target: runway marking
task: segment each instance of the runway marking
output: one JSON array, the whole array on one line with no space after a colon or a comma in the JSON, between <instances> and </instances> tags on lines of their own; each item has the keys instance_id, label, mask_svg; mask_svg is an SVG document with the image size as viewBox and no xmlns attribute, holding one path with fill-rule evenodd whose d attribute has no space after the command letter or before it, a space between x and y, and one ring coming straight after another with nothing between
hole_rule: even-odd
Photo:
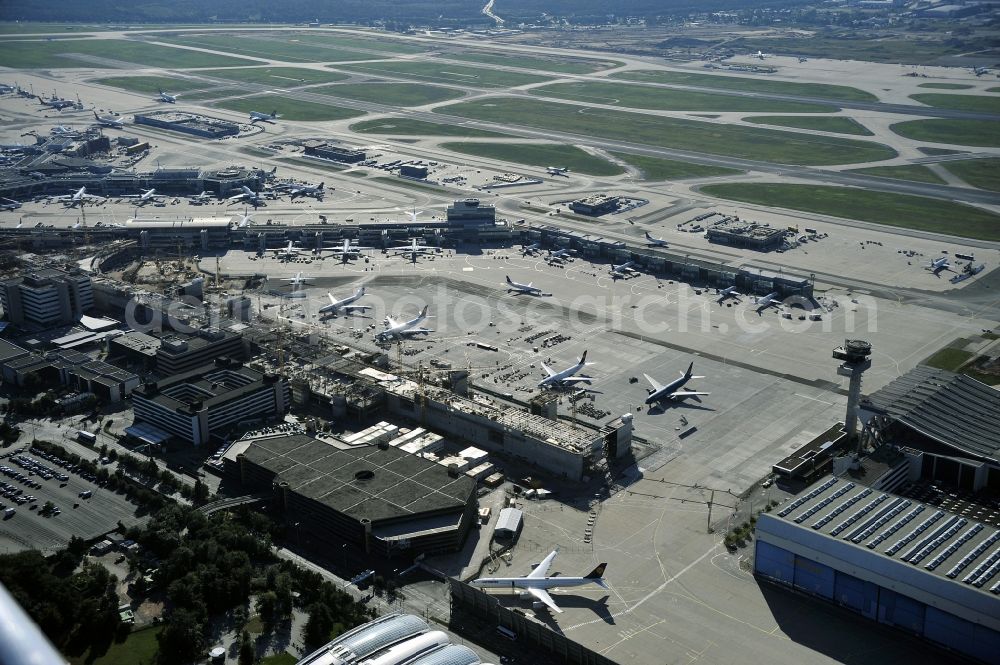
<instances>
[{"instance_id":1,"label":"runway marking","mask_svg":"<svg viewBox=\"0 0 1000 665\"><path fill-rule=\"evenodd\" d=\"M612 619L623 616L632 612L679 578L696 565L709 556L721 546L716 544L678 572L666 580L645 596L626 609L616 613L611 614ZM562 632L568 632L575 629L604 621L604 618L598 618L593 620L577 624L564 628Z\"/></svg>"},{"instance_id":2,"label":"runway marking","mask_svg":"<svg viewBox=\"0 0 1000 665\"><path fill-rule=\"evenodd\" d=\"M824 400L817 398L801 394L802 393L794 393L794 396L800 397L806 399L818 402L832 406L836 405L835 403Z\"/></svg>"},{"instance_id":3,"label":"runway marking","mask_svg":"<svg viewBox=\"0 0 1000 665\"><path fill-rule=\"evenodd\" d=\"M660 620L645 627L637 630L631 631L624 635L624 631L618 634L623 636L616 642L601 650L600 653L606 653L615 647L627 640L666 622L665 618Z\"/></svg>"}]
</instances>

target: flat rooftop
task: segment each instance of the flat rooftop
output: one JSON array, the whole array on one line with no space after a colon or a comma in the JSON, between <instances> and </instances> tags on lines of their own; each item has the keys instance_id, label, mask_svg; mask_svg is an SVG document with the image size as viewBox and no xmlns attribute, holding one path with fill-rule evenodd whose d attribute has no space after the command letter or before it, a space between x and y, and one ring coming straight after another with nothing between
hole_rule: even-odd
<instances>
[{"instance_id":1,"label":"flat rooftop","mask_svg":"<svg viewBox=\"0 0 1000 665\"><path fill-rule=\"evenodd\" d=\"M915 499L873 489L845 478L826 477L809 487L770 516L808 528L817 533L921 569L935 576L996 597L1000 594L1000 530L978 521L961 516Z\"/></svg>"},{"instance_id":2,"label":"flat rooftop","mask_svg":"<svg viewBox=\"0 0 1000 665\"><path fill-rule=\"evenodd\" d=\"M445 468L435 463L391 447L363 446L344 450L305 435L294 435L252 441L243 454L247 460L276 474L278 480L288 483L292 491L356 519L368 518L373 523L411 517L433 512L444 513L464 510L476 486L475 481L462 474L452 477Z\"/></svg>"}]
</instances>

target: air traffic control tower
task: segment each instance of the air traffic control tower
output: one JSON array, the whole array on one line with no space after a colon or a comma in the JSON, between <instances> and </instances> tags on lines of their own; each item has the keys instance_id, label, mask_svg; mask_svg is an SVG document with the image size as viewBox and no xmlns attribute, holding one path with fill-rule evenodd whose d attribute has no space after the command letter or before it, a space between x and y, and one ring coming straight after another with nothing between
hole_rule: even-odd
<instances>
[{"instance_id":1,"label":"air traffic control tower","mask_svg":"<svg viewBox=\"0 0 1000 665\"><path fill-rule=\"evenodd\" d=\"M842 376L848 376L850 379L845 426L848 441L855 441L857 437L857 424L862 375L864 371L871 367L871 344L863 340L845 340L844 345L833 350L832 358L843 361L836 372Z\"/></svg>"}]
</instances>

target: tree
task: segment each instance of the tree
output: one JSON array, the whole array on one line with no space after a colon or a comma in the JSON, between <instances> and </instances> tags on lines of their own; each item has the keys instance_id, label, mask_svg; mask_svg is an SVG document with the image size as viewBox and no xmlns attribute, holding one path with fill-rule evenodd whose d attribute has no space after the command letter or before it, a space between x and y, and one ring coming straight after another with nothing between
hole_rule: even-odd
<instances>
[{"instance_id":1,"label":"tree","mask_svg":"<svg viewBox=\"0 0 1000 665\"><path fill-rule=\"evenodd\" d=\"M207 500L209 496L209 488L199 479L197 479L193 491L193 499L195 504L198 505L204 504Z\"/></svg>"},{"instance_id":2,"label":"tree","mask_svg":"<svg viewBox=\"0 0 1000 665\"><path fill-rule=\"evenodd\" d=\"M249 633L245 629L242 634L238 660L239 665L253 665L256 655L254 645Z\"/></svg>"},{"instance_id":3,"label":"tree","mask_svg":"<svg viewBox=\"0 0 1000 665\"><path fill-rule=\"evenodd\" d=\"M258 596L256 604L256 610L265 626L272 627L278 618L278 598L274 591L266 591Z\"/></svg>"},{"instance_id":4,"label":"tree","mask_svg":"<svg viewBox=\"0 0 1000 665\"><path fill-rule=\"evenodd\" d=\"M201 623L193 612L183 609L176 609L170 615L163 630L157 637L159 645L158 658L161 665L179 665L188 663L202 657L206 642L201 629Z\"/></svg>"},{"instance_id":5,"label":"tree","mask_svg":"<svg viewBox=\"0 0 1000 665\"><path fill-rule=\"evenodd\" d=\"M304 639L307 650L315 649L329 641L334 624L334 619L328 607L323 603L314 603L308 609L308 619L304 629Z\"/></svg>"}]
</instances>

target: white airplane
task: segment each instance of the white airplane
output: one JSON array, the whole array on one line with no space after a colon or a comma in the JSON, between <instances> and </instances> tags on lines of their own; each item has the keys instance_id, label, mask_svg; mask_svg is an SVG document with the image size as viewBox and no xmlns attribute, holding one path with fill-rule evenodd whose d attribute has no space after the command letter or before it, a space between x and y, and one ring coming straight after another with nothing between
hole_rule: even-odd
<instances>
[{"instance_id":1,"label":"white airplane","mask_svg":"<svg viewBox=\"0 0 1000 665\"><path fill-rule=\"evenodd\" d=\"M80 132L69 126L58 125L51 128L49 133L55 136L70 138L76 138L80 136Z\"/></svg>"},{"instance_id":2,"label":"white airplane","mask_svg":"<svg viewBox=\"0 0 1000 665\"><path fill-rule=\"evenodd\" d=\"M680 390L690 379L706 378L702 376L696 376L692 375L693 367L693 361L686 372L682 372L679 378L665 385L660 384L647 374L643 375L652 387L644 404L651 405L662 401L671 400L692 396L707 395L711 393L695 391L684 391Z\"/></svg>"},{"instance_id":3,"label":"white airplane","mask_svg":"<svg viewBox=\"0 0 1000 665\"><path fill-rule=\"evenodd\" d=\"M593 571L582 577L546 576L558 550L551 553L541 562L525 577L491 578L481 578L471 581L470 586L482 588L494 588L517 589L522 590L523 597L531 597L559 613L563 612L554 601L546 590L558 587L571 587L592 584L608 589L607 584L603 577L607 564L602 562Z\"/></svg>"},{"instance_id":4,"label":"white airplane","mask_svg":"<svg viewBox=\"0 0 1000 665\"><path fill-rule=\"evenodd\" d=\"M214 195L210 191L204 190L200 194L194 195L189 198L189 202L197 204L201 204L213 199Z\"/></svg>"},{"instance_id":5,"label":"white airplane","mask_svg":"<svg viewBox=\"0 0 1000 665\"><path fill-rule=\"evenodd\" d=\"M573 250L567 249L560 249L555 251L549 250L548 259L563 260L572 259Z\"/></svg>"},{"instance_id":6,"label":"white airplane","mask_svg":"<svg viewBox=\"0 0 1000 665\"><path fill-rule=\"evenodd\" d=\"M371 306L357 305L350 304L365 296L365 287L363 286L358 288L354 294L337 301L331 293L327 294L330 300L330 304L319 309L319 315L328 314L335 315L341 311L348 313L358 310L363 311L373 308Z\"/></svg>"},{"instance_id":7,"label":"white airplane","mask_svg":"<svg viewBox=\"0 0 1000 665\"><path fill-rule=\"evenodd\" d=\"M308 251L299 248L295 248L292 241L289 241L287 247L281 249L275 250L275 257L286 261L301 255L305 255L309 253ZM249 219L248 215L243 219Z\"/></svg>"},{"instance_id":8,"label":"white airplane","mask_svg":"<svg viewBox=\"0 0 1000 665\"><path fill-rule=\"evenodd\" d=\"M81 205L90 200L104 200L103 197L87 194L85 185L72 194L64 196L56 197L56 200L61 201L69 207L74 207L77 205Z\"/></svg>"},{"instance_id":9,"label":"white airplane","mask_svg":"<svg viewBox=\"0 0 1000 665\"><path fill-rule=\"evenodd\" d=\"M990 70L986 67L981 67L977 66L972 68L972 72L978 77L989 73Z\"/></svg>"},{"instance_id":10,"label":"white airplane","mask_svg":"<svg viewBox=\"0 0 1000 665\"><path fill-rule=\"evenodd\" d=\"M289 190L289 194L292 200L299 196L312 196L319 200L322 200L325 194L325 183L321 182L318 186L313 186L305 185L293 188Z\"/></svg>"},{"instance_id":11,"label":"white airplane","mask_svg":"<svg viewBox=\"0 0 1000 665\"><path fill-rule=\"evenodd\" d=\"M418 245L415 238L410 240L412 244L394 248L394 255L409 255L412 262L416 262L418 255L432 253L437 249L432 246Z\"/></svg>"},{"instance_id":12,"label":"white airplane","mask_svg":"<svg viewBox=\"0 0 1000 665\"><path fill-rule=\"evenodd\" d=\"M521 250L522 256L528 255L532 255L541 248L540 243L534 243L530 245L523 245Z\"/></svg>"},{"instance_id":13,"label":"white airplane","mask_svg":"<svg viewBox=\"0 0 1000 665\"><path fill-rule=\"evenodd\" d=\"M151 201L157 201L161 199L163 195L157 195L152 188L137 195L126 196L122 198L133 198L137 199L136 204L141 206Z\"/></svg>"},{"instance_id":14,"label":"white airplane","mask_svg":"<svg viewBox=\"0 0 1000 665\"><path fill-rule=\"evenodd\" d=\"M578 383L590 383L594 380L590 377L584 376L576 377L575 374L589 364L586 360L587 351L585 350L577 364L569 367L557 373L543 362L542 367L546 372L548 376L540 381L537 385L539 388L572 386Z\"/></svg>"},{"instance_id":15,"label":"white airplane","mask_svg":"<svg viewBox=\"0 0 1000 665\"><path fill-rule=\"evenodd\" d=\"M122 129L124 125L124 120L113 115L103 116L99 116L95 110L94 114L96 122L100 125L106 127L118 129Z\"/></svg>"},{"instance_id":16,"label":"white airplane","mask_svg":"<svg viewBox=\"0 0 1000 665\"><path fill-rule=\"evenodd\" d=\"M507 275L506 277L507 289L508 293L512 291L522 294L535 295L542 295L542 290L538 287L534 287L532 283L524 284L512 281Z\"/></svg>"},{"instance_id":17,"label":"white airplane","mask_svg":"<svg viewBox=\"0 0 1000 665\"><path fill-rule=\"evenodd\" d=\"M763 60L771 55L772 54L766 54L759 50L755 53L751 53L750 56L758 59Z\"/></svg>"},{"instance_id":18,"label":"white airplane","mask_svg":"<svg viewBox=\"0 0 1000 665\"><path fill-rule=\"evenodd\" d=\"M546 169L548 174L552 175L568 177L568 173L569 169L565 167L548 166Z\"/></svg>"},{"instance_id":19,"label":"white airplane","mask_svg":"<svg viewBox=\"0 0 1000 665\"><path fill-rule=\"evenodd\" d=\"M248 114L252 125L258 122L267 122L273 125L272 121L280 117L274 110L269 114L253 111Z\"/></svg>"},{"instance_id":20,"label":"white airplane","mask_svg":"<svg viewBox=\"0 0 1000 665\"><path fill-rule=\"evenodd\" d=\"M754 301L757 306L757 313L760 315L762 311L770 307L777 307L781 304L779 299L780 297L777 292L772 292L762 298L758 298Z\"/></svg>"},{"instance_id":21,"label":"white airplane","mask_svg":"<svg viewBox=\"0 0 1000 665\"><path fill-rule=\"evenodd\" d=\"M6 198L0 198L0 211L12 211L20 208L22 205L21 203L12 199Z\"/></svg>"},{"instance_id":22,"label":"white airplane","mask_svg":"<svg viewBox=\"0 0 1000 665\"><path fill-rule=\"evenodd\" d=\"M230 203L245 201L253 205L255 209L261 205L265 205L263 198L261 197L259 193L253 191L245 185L241 187L242 192L226 199Z\"/></svg>"},{"instance_id":23,"label":"white airplane","mask_svg":"<svg viewBox=\"0 0 1000 665\"><path fill-rule=\"evenodd\" d=\"M652 246L663 247L668 247L668 242L664 239L651 236L648 230L645 234L645 238L648 244Z\"/></svg>"},{"instance_id":24,"label":"white airplane","mask_svg":"<svg viewBox=\"0 0 1000 665\"><path fill-rule=\"evenodd\" d=\"M736 286L731 286L721 290L717 290L718 297L717 302L721 304L724 301L729 298L738 298L740 294L736 292Z\"/></svg>"},{"instance_id":25,"label":"white airplane","mask_svg":"<svg viewBox=\"0 0 1000 665\"><path fill-rule=\"evenodd\" d=\"M158 101L169 103L176 103L177 99L179 95L170 95L159 89L158 92L159 92Z\"/></svg>"},{"instance_id":26,"label":"white airplane","mask_svg":"<svg viewBox=\"0 0 1000 665\"><path fill-rule=\"evenodd\" d=\"M302 272L298 271L294 277L290 278L285 278L281 280L284 281L289 282L293 289L299 286L307 283L312 280L312 278L304 277Z\"/></svg>"},{"instance_id":27,"label":"white airplane","mask_svg":"<svg viewBox=\"0 0 1000 665\"><path fill-rule=\"evenodd\" d=\"M939 259L933 260L930 263L927 269L931 271L934 275L938 275L941 271L950 270L950 264L947 257L940 257Z\"/></svg>"},{"instance_id":28,"label":"white airplane","mask_svg":"<svg viewBox=\"0 0 1000 665\"><path fill-rule=\"evenodd\" d=\"M617 273L623 275L630 273L637 272L633 267L635 264L635 262L630 260L625 263L617 265L612 264L610 273L614 274Z\"/></svg>"},{"instance_id":29,"label":"white airplane","mask_svg":"<svg viewBox=\"0 0 1000 665\"><path fill-rule=\"evenodd\" d=\"M342 245L338 249L330 248L322 248L320 252L329 252L334 255L338 256L344 260L345 262L353 258L358 258L363 250L367 250L374 249L371 247L364 247L352 245L350 239L345 238Z\"/></svg>"},{"instance_id":30,"label":"white airplane","mask_svg":"<svg viewBox=\"0 0 1000 665\"><path fill-rule=\"evenodd\" d=\"M426 334L434 331L418 325L427 318L427 311L428 307L426 304L417 316L410 320L401 322L387 316L384 321L384 329L376 334L376 341L383 341L394 338L399 339L405 336L417 334Z\"/></svg>"}]
</instances>

